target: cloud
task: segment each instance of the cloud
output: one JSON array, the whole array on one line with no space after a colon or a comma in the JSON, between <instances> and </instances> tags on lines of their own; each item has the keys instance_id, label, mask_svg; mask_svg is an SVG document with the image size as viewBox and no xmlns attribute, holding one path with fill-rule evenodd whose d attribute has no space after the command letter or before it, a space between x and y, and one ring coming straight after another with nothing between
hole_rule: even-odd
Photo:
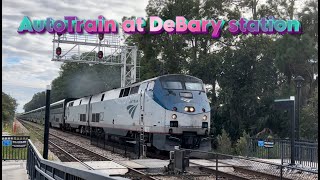
<instances>
[{"instance_id":1,"label":"cloud","mask_svg":"<svg viewBox=\"0 0 320 180\"><path fill-rule=\"evenodd\" d=\"M28 16L31 20L38 19L45 19L48 17L55 19L62 19L66 16L76 16L80 19L97 19L98 15L102 15L107 19L112 19L121 22L123 16L130 16L145 17L145 10L148 0L139 1L131 0L124 1L114 0L98 0L92 1L78 0L60 1L38 0L4 0L2 4L3 5L2 24L2 60L2 81L3 91L11 95L16 98L19 104L17 112L21 112L24 104L31 100L33 94L40 91L45 90L45 86L58 76L59 69L61 63L51 61L52 57L52 43L53 35L46 33L42 35L36 34L30 34L18 35L17 30L24 16Z\"/></svg>"}]
</instances>

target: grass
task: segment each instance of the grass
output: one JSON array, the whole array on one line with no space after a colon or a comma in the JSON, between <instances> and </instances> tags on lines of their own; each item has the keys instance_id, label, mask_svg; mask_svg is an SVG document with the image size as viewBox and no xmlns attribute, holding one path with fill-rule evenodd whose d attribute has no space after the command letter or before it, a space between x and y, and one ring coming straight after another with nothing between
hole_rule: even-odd
<instances>
[{"instance_id":1,"label":"grass","mask_svg":"<svg viewBox=\"0 0 320 180\"><path fill-rule=\"evenodd\" d=\"M30 125L26 125L24 126L29 132L30 133L26 135L30 136L30 140L35 143L36 142L40 142L42 146L42 147L37 147L37 149L42 156L43 152L43 144L44 139L43 134L43 128L39 129L34 128ZM48 156L48 160L54 160L54 159L53 155L49 153ZM35 131L40 131L38 130L42 131L38 133Z\"/></svg>"},{"instance_id":2,"label":"grass","mask_svg":"<svg viewBox=\"0 0 320 180\"><path fill-rule=\"evenodd\" d=\"M11 121L9 122L5 122L4 125L2 132L6 132L10 134L13 134L13 130L12 132L13 126L13 122Z\"/></svg>"}]
</instances>

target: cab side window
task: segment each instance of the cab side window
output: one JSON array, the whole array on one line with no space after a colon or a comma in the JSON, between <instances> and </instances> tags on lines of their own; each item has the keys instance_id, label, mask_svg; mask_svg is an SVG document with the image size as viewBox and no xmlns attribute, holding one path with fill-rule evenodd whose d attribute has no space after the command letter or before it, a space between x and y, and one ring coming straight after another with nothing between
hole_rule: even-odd
<instances>
[{"instance_id":1,"label":"cab side window","mask_svg":"<svg viewBox=\"0 0 320 180\"><path fill-rule=\"evenodd\" d=\"M133 86L135 87L131 87L130 95L133 94L137 94L139 89L139 86Z\"/></svg>"},{"instance_id":2,"label":"cab side window","mask_svg":"<svg viewBox=\"0 0 320 180\"><path fill-rule=\"evenodd\" d=\"M125 89L121 89L119 96L119 98L122 97L124 90Z\"/></svg>"},{"instance_id":3,"label":"cab side window","mask_svg":"<svg viewBox=\"0 0 320 180\"><path fill-rule=\"evenodd\" d=\"M130 91L130 87L124 89L124 93L122 97L124 97L128 96Z\"/></svg>"}]
</instances>

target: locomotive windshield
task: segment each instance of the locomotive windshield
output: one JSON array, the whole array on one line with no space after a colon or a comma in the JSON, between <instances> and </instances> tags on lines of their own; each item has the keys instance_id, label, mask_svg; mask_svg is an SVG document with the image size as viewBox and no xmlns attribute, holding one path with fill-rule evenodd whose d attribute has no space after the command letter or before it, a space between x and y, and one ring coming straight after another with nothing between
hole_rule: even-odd
<instances>
[{"instance_id":1,"label":"locomotive windshield","mask_svg":"<svg viewBox=\"0 0 320 180\"><path fill-rule=\"evenodd\" d=\"M181 75L173 75L171 76L165 76L160 78L161 83L163 88L165 89L176 90L187 90L202 91L204 90L202 81L194 77Z\"/></svg>"},{"instance_id":2,"label":"locomotive windshield","mask_svg":"<svg viewBox=\"0 0 320 180\"><path fill-rule=\"evenodd\" d=\"M187 82L185 84L186 90L195 90L199 91L203 90L203 85L199 83Z\"/></svg>"},{"instance_id":3,"label":"locomotive windshield","mask_svg":"<svg viewBox=\"0 0 320 180\"><path fill-rule=\"evenodd\" d=\"M168 89L183 89L182 84L181 82L171 81L164 81L162 82L163 88Z\"/></svg>"}]
</instances>

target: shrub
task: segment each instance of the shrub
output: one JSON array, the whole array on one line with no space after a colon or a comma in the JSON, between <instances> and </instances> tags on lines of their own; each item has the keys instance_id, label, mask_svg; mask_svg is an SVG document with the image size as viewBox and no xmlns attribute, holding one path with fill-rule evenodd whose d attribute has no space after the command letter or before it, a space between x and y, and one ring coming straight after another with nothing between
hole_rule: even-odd
<instances>
[{"instance_id":1,"label":"shrub","mask_svg":"<svg viewBox=\"0 0 320 180\"><path fill-rule=\"evenodd\" d=\"M250 137L249 134L247 134L244 130L243 133L242 138L241 136L239 140L238 138L235 149L235 153L238 155L245 156L247 155L247 149L249 144L248 143L248 138Z\"/></svg>"},{"instance_id":2,"label":"shrub","mask_svg":"<svg viewBox=\"0 0 320 180\"><path fill-rule=\"evenodd\" d=\"M217 142L218 146L217 147L217 151L224 154L230 154L232 153L231 140L228 133L223 129L222 130L222 134L217 136Z\"/></svg>"}]
</instances>

